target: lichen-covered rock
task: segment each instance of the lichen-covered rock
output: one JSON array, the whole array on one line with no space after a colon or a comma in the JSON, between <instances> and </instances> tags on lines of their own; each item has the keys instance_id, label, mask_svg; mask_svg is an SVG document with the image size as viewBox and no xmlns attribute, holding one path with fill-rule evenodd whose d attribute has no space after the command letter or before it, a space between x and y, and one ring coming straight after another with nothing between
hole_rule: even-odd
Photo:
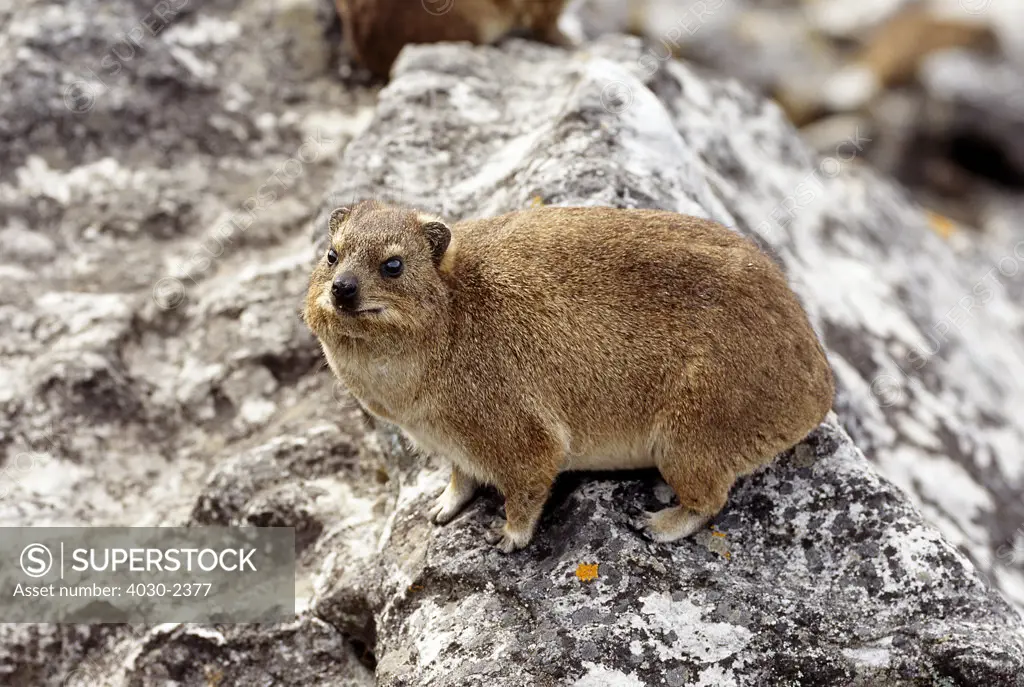
<instances>
[{"instance_id":1,"label":"lichen-covered rock","mask_svg":"<svg viewBox=\"0 0 1024 687\"><path fill-rule=\"evenodd\" d=\"M53 684L62 687L146 687L153 685L257 685L271 684L343 687L368 687L374 684L372 672L362 665L343 635L322 621L305 615L292 622L273 625L233 625L207 626L173 623L152 626L34 626L29 630L40 643L15 658L21 662L22 672L6 678L4 684L44 685ZM90 653L87 657L61 655L59 646L83 645Z\"/></svg>"},{"instance_id":2,"label":"lichen-covered rock","mask_svg":"<svg viewBox=\"0 0 1024 687\"><path fill-rule=\"evenodd\" d=\"M125 672L124 684L128 687L146 687L159 684L200 685L300 685L314 687L371 687L375 684L372 673L359 663L345 637L329 625L315 618L303 616L290 623L268 626L253 625L207 626L174 625L157 627L141 638L128 659L129 667ZM69 687L94 687L109 672L101 665L96 665L79 680L64 683Z\"/></svg>"},{"instance_id":3,"label":"lichen-covered rock","mask_svg":"<svg viewBox=\"0 0 1024 687\"><path fill-rule=\"evenodd\" d=\"M613 685L925 684L1020 685L1024 658L1019 618L976 577L970 563L925 522L896 487L879 477L832 418L776 464L742 481L712 527L687 542L656 544L643 534L644 511L667 506L672 492L654 475L608 479L568 477L559 485L528 549L507 556L483 544L484 533L499 514L500 500L491 492L442 530L423 516L444 481L431 469L406 476L382 558L362 587L375 614L377 677L380 685ZM351 633L358 633L328 590L318 610L327 620Z\"/></svg>"}]
</instances>

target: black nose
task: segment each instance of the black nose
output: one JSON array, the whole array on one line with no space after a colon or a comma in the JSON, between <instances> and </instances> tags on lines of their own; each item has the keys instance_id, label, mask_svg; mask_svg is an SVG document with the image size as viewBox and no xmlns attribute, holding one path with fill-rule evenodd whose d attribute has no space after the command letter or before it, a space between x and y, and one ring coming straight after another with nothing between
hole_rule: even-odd
<instances>
[{"instance_id":1,"label":"black nose","mask_svg":"<svg viewBox=\"0 0 1024 687\"><path fill-rule=\"evenodd\" d=\"M350 272L346 272L336 277L332 284L331 292L336 305L345 306L353 305L358 293L358 280L356 276Z\"/></svg>"}]
</instances>

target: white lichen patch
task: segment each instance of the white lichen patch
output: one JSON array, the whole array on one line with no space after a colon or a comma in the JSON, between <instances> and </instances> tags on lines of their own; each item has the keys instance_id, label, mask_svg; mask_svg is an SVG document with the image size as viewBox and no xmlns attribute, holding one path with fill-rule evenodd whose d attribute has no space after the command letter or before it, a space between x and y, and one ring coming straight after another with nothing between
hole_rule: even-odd
<instances>
[{"instance_id":1,"label":"white lichen patch","mask_svg":"<svg viewBox=\"0 0 1024 687\"><path fill-rule=\"evenodd\" d=\"M900 569L912 579L928 582L937 574L933 559L941 552L945 556L950 556L959 562L961 569L947 569L943 571L944 576L963 574L972 567L968 560L948 543L944 541L933 528L919 525L895 537L890 538L889 544L896 548L896 553L892 557ZM898 591L906 584L902 581L890 579L888 572L883 570L883 576L886 580L886 588L893 591Z\"/></svg>"},{"instance_id":2,"label":"white lichen patch","mask_svg":"<svg viewBox=\"0 0 1024 687\"><path fill-rule=\"evenodd\" d=\"M687 600L674 601L667 593L661 592L641 598L641 612L648 617L646 621L651 629L666 635L673 631L677 638L669 644L661 640L653 640L660 660L666 660L686 655L702 663L718 662L742 650L750 641L752 633L744 627L725 623L705 622L702 618L704 610Z\"/></svg>"},{"instance_id":3,"label":"white lichen patch","mask_svg":"<svg viewBox=\"0 0 1024 687\"><path fill-rule=\"evenodd\" d=\"M595 664L591 662L584 662L583 666L587 669L587 673L572 683L572 687L645 687L644 683L636 677L618 670L610 669L602 665Z\"/></svg>"},{"instance_id":4,"label":"white lichen patch","mask_svg":"<svg viewBox=\"0 0 1024 687\"><path fill-rule=\"evenodd\" d=\"M444 616L445 610L430 600L426 600L407 618L417 652L417 664L422 668L427 667L441 656L442 652L451 645L455 637L455 633L448 631L441 630L437 627L438 619Z\"/></svg>"},{"instance_id":5,"label":"white lichen patch","mask_svg":"<svg viewBox=\"0 0 1024 687\"><path fill-rule=\"evenodd\" d=\"M273 415L276 410L276 404L272 401L266 399L256 398L248 398L243 401L239 411L239 416L246 425L251 427L261 425L268 421Z\"/></svg>"},{"instance_id":6,"label":"white lichen patch","mask_svg":"<svg viewBox=\"0 0 1024 687\"><path fill-rule=\"evenodd\" d=\"M481 622L493 613L485 596L474 594L450 604L439 604L429 598L422 601L408 617L406 626L416 650L416 664L420 670L443 674L464 660L455 649L459 647L462 652L477 647L479 631L475 623L459 623L458 618L476 618ZM499 645L495 658L500 659L502 649Z\"/></svg>"},{"instance_id":7,"label":"white lichen patch","mask_svg":"<svg viewBox=\"0 0 1024 687\"><path fill-rule=\"evenodd\" d=\"M842 653L848 658L856 664L871 668L885 668L889 667L891 657L891 653L889 648L885 646L861 647L860 648L844 649Z\"/></svg>"},{"instance_id":8,"label":"white lichen patch","mask_svg":"<svg viewBox=\"0 0 1024 687\"><path fill-rule=\"evenodd\" d=\"M333 159L350 139L362 133L372 120L373 110L371 106L365 106L352 113L342 113L335 111L317 111L309 114L301 120L301 128L308 150L303 150L303 161L316 162L327 162Z\"/></svg>"},{"instance_id":9,"label":"white lichen patch","mask_svg":"<svg viewBox=\"0 0 1024 687\"><path fill-rule=\"evenodd\" d=\"M727 669L717 665L710 666L701 671L693 687L734 687L738 684L731 669Z\"/></svg>"},{"instance_id":10,"label":"white lichen patch","mask_svg":"<svg viewBox=\"0 0 1024 687\"><path fill-rule=\"evenodd\" d=\"M178 23L168 28L163 37L168 42L190 47L223 44L231 41L241 35L241 26L236 22L222 19L197 13L193 21Z\"/></svg>"},{"instance_id":11,"label":"white lichen patch","mask_svg":"<svg viewBox=\"0 0 1024 687\"><path fill-rule=\"evenodd\" d=\"M15 175L18 184L16 188L0 186L0 200L7 198L13 201L16 193L49 198L66 205L75 202L81 202L99 190L122 190L143 181L146 172L130 170L110 156L95 162L78 166L66 172L49 166L44 158L30 155L22 167L16 170Z\"/></svg>"}]
</instances>

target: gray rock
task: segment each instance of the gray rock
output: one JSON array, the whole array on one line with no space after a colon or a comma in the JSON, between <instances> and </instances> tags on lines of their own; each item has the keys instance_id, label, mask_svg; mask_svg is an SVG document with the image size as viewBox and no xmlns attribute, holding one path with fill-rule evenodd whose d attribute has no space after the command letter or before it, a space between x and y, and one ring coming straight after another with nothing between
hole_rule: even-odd
<instances>
[{"instance_id":1,"label":"gray rock","mask_svg":"<svg viewBox=\"0 0 1024 687\"><path fill-rule=\"evenodd\" d=\"M663 507L669 496L656 479L568 477L558 486L529 549L506 556L482 544L484 533L499 513L500 499L489 493L444 529L437 529L423 517L444 477L431 470L409 475L403 483L383 557L361 586L365 596L351 598L352 579L325 593L316 610L332 624L358 637L365 613L353 613L365 602L374 613L378 684L484 685L547 684L602 685L930 684L1019 685L1024 656L1019 618L978 579L968 561L929 527L897 488L878 476L833 419L771 467L743 481L713 525L693 540L667 545L653 543L642 533L643 510ZM579 566L597 564L596 580L579 579Z\"/></svg>"},{"instance_id":2,"label":"gray rock","mask_svg":"<svg viewBox=\"0 0 1024 687\"><path fill-rule=\"evenodd\" d=\"M298 528L297 617L291 624L249 627L0 625L0 682L13 685L369 684L373 665L380 684L690 684L701 679L712 684L1017 684L1023 662L1021 622L951 544L962 546L1010 597L1022 579L1012 532L1020 524L1019 425L1006 409L1021 399L1017 310L1009 278L972 312L973 330L957 333L880 408L871 381L893 372L900 345L915 345L1005 252L955 249L928 233L923 215L892 187L844 161L851 142L824 164L802 146L777 110L735 84L710 79L667 61L654 71L638 43L611 39L575 54L513 40L499 49L440 46L407 50L365 136L372 94L333 76L330 1L220 0L187 7L110 72L102 60L154 9L149 2L123 0L32 1L0 15L0 199L0 524L281 524ZM570 477L560 484L532 548L506 558L485 547L479 536L501 507L492 491L444 530L428 525L423 514L447 475L440 461L413 458L391 429L368 432L361 413L322 368L318 348L297 316L311 261L309 224L330 207L365 194L395 198L457 218L501 212L535 201L661 207L710 216L753 234L783 262L829 345L840 381L839 418L860 446L943 531L940 537L891 483L880 477L833 419L778 464L743 481L712 531L671 547L646 540L639 516L671 495L653 475ZM579 564L598 564L594 581L576 577Z\"/></svg>"},{"instance_id":3,"label":"gray rock","mask_svg":"<svg viewBox=\"0 0 1024 687\"><path fill-rule=\"evenodd\" d=\"M0 643L0 666L19 665L14 673L5 670L4 685L58 685L62 687L143 687L151 685L329 685L333 687L368 687L374 684L372 672L359 662L345 637L324 622L306 615L292 622L272 626L250 625L203 626L182 624L165 624L149 628L141 626L23 626L22 632L37 641L33 644ZM11 626L0 626L0 638L7 640L14 631ZM86 657L68 649L81 646L91 651Z\"/></svg>"},{"instance_id":4,"label":"gray rock","mask_svg":"<svg viewBox=\"0 0 1024 687\"><path fill-rule=\"evenodd\" d=\"M370 687L375 684L372 673L358 661L346 639L332 627L315 618L303 616L288 624L269 626L193 626L161 627L151 631L141 640L122 684L131 687L171 684L190 685L321 685L335 687ZM87 673L81 682L67 683L69 687L91 687L97 684L96 678L108 674L104 666L96 665L91 675Z\"/></svg>"},{"instance_id":5,"label":"gray rock","mask_svg":"<svg viewBox=\"0 0 1024 687\"><path fill-rule=\"evenodd\" d=\"M973 137L987 143L993 154L1003 156L1003 161L984 161L996 168L996 172L1019 184L1024 182L1024 101L1024 59L1015 63L1004 57L981 56L964 51L947 51L931 56L921 69L921 82L930 100L932 114L928 121L931 136Z\"/></svg>"},{"instance_id":6,"label":"gray rock","mask_svg":"<svg viewBox=\"0 0 1024 687\"><path fill-rule=\"evenodd\" d=\"M1019 195L1024 175L1020 135L1024 114L1024 15L1016 3L987 0L874 0L860 3L847 0L773 0L770 5L748 0L578 0L570 11L588 36L629 31L648 38L644 61L662 61L671 52L743 83L778 100L792 121L819 129L806 132L815 139L823 132L814 123L836 110L854 109L871 141L857 156L912 188L918 201L969 225L986 230L987 216L1000 201L989 197L993 190L1008 190ZM970 49L945 49L924 58L906 77L876 93L871 78L854 63L862 47L910 6L925 8L929 15L966 31L971 27L980 32ZM893 55L901 52L899 40L892 42Z\"/></svg>"},{"instance_id":7,"label":"gray rock","mask_svg":"<svg viewBox=\"0 0 1024 687\"><path fill-rule=\"evenodd\" d=\"M309 241L302 235L334 170L334 156L367 119L374 93L342 83L333 74L337 29L331 0L166 0L30 0L0 4L0 525L181 525L202 510L204 484L219 459L232 466L283 434L303 459L335 471L364 435L360 417L339 414L330 379L315 373L321 362L315 342L298 319L298 298L308 278ZM0 625L0 683L13 686L167 684L258 684L367 684L373 678L346 637L307 614L288 626L241 628L130 628L115 626ZM235 522L290 522L302 528L301 543L310 544L323 510L346 500L345 471L328 478L254 492ZM328 459L307 449L318 442L338 452ZM221 494L222 513L234 502Z\"/></svg>"}]
</instances>

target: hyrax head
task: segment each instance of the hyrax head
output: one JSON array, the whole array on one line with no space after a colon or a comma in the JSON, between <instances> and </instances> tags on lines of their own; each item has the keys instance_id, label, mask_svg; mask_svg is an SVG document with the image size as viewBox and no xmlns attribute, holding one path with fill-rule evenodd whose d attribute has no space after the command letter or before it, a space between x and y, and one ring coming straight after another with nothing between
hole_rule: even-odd
<instances>
[{"instance_id":1,"label":"hyrax head","mask_svg":"<svg viewBox=\"0 0 1024 687\"><path fill-rule=\"evenodd\" d=\"M329 246L312 272L303 317L315 335L322 338L335 336L361 338L426 328L436 322L444 305L446 292L438 269L451 238L449 227L436 218L371 200L361 202L351 208L337 208L328 219Z\"/></svg>"}]
</instances>

